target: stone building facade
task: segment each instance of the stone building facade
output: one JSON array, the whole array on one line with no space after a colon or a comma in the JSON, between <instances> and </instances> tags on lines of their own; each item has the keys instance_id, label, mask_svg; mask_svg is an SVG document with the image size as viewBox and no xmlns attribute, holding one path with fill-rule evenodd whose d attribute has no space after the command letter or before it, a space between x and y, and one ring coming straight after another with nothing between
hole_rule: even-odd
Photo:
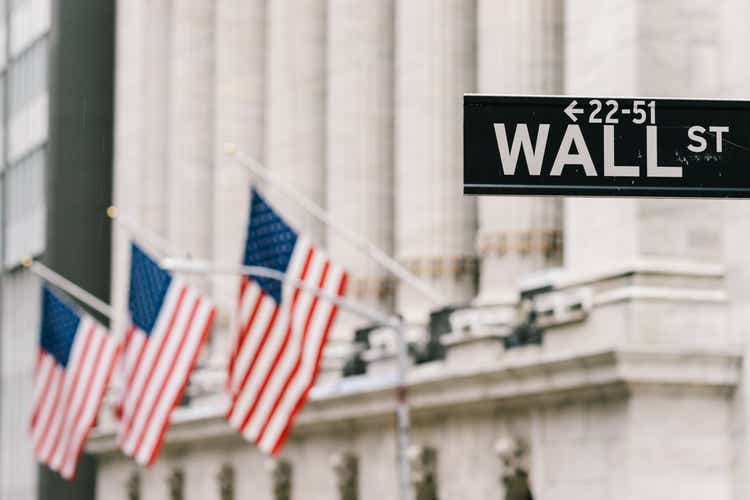
<instances>
[{"instance_id":1,"label":"stone building facade","mask_svg":"<svg viewBox=\"0 0 750 500\"><path fill-rule=\"evenodd\" d=\"M746 22L750 4L742 0L376 0L121 0L118 4L114 194L117 206L185 254L226 262L239 262L247 211L250 177L223 150L226 141L263 163L270 173L329 209L336 222L358 231L438 289L445 301L432 304L380 268L268 186L262 185L283 213L352 272L351 298L406 317L417 356L407 378L413 414L412 453L416 498L653 499L745 499L750 491L750 387L742 365L750 340L750 254L746 249L750 204L744 201L552 198L473 198L461 196L462 141L461 106L463 93L686 96L744 98L750 93ZM222 372L237 279L193 278L220 304L219 321L191 384L191 403L177 410L162 457L150 470L139 469L115 450L112 419L106 410L88 450L98 456L97 495L107 499L396 499L395 350L389 332L372 330L367 345L352 342L362 320L342 315L326 355L323 373L281 456L271 461L233 432L223 419ZM126 234L114 232L112 293L116 328L122 325L127 275ZM507 342L518 329L521 296L533 303L543 343ZM445 307L443 335L429 337L428 314ZM354 355L365 365L365 373L343 377L342 366ZM442 356L420 356L431 337Z\"/></svg>"}]
</instances>

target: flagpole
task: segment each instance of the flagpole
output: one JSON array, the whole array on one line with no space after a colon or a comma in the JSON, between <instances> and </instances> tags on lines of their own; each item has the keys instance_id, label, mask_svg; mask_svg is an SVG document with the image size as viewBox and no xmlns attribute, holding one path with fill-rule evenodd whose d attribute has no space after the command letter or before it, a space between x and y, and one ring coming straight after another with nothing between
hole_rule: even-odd
<instances>
[{"instance_id":1,"label":"flagpole","mask_svg":"<svg viewBox=\"0 0 750 500\"><path fill-rule=\"evenodd\" d=\"M92 294L88 292L71 281L60 275L44 265L28 257L23 262L23 266L41 278L67 293L106 317L111 319L112 311L110 306Z\"/></svg>"},{"instance_id":2,"label":"flagpole","mask_svg":"<svg viewBox=\"0 0 750 500\"><path fill-rule=\"evenodd\" d=\"M159 264L163 269L178 272L198 274L217 274L248 275L257 277L273 279L313 294L343 309L382 325L393 328L400 324L395 319L378 312L352 302L342 297L324 291L303 281L292 278L282 272L267 267L240 265L226 265L204 260L165 258Z\"/></svg>"},{"instance_id":3,"label":"flagpole","mask_svg":"<svg viewBox=\"0 0 750 500\"><path fill-rule=\"evenodd\" d=\"M106 211L107 216L114 221L133 237L137 237L140 243L149 251L163 256L171 253L176 254L184 253L172 245L170 241L152 231L143 230L139 229L138 224L135 220L131 219L128 214L124 213L116 206L109 206Z\"/></svg>"},{"instance_id":4,"label":"flagpole","mask_svg":"<svg viewBox=\"0 0 750 500\"><path fill-rule=\"evenodd\" d=\"M398 346L397 359L398 360L396 392L398 463L399 498L403 500L411 500L411 468L408 457L410 426L410 410L407 398L406 374L409 366L408 347L402 320L369 309L339 296L333 295L299 280L291 278L284 273L276 270L258 266L232 265L225 265L203 260L191 260L172 258L166 258L159 263L162 268L176 272L203 274L225 274L248 275L273 279L280 281L296 288L302 289L334 304L341 308L395 331Z\"/></svg>"},{"instance_id":5,"label":"flagpole","mask_svg":"<svg viewBox=\"0 0 750 500\"><path fill-rule=\"evenodd\" d=\"M403 323L401 321L398 326L394 328L396 334L398 346L398 360L396 398L397 428L399 472L399 492L401 500L411 500L411 466L408 454L410 443L410 407L408 401L408 392L406 377L409 365L408 345L406 341L406 334Z\"/></svg>"},{"instance_id":6,"label":"flagpole","mask_svg":"<svg viewBox=\"0 0 750 500\"><path fill-rule=\"evenodd\" d=\"M276 181L267 172L258 161L242 152L237 150L235 145L231 143L225 143L225 150L227 155L235 157L239 164L245 167L254 176L273 185L293 201L325 225L337 233L386 269L392 274L418 291L436 305L446 304L445 298L417 276L378 247L356 233L335 223L326 210L292 187Z\"/></svg>"}]
</instances>

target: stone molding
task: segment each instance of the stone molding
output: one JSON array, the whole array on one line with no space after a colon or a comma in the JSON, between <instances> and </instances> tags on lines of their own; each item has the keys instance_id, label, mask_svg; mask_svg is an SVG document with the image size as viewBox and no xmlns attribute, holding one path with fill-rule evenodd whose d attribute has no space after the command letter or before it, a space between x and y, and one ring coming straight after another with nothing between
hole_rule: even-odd
<instances>
[{"instance_id":1,"label":"stone molding","mask_svg":"<svg viewBox=\"0 0 750 500\"><path fill-rule=\"evenodd\" d=\"M463 256L428 256L404 258L399 259L401 263L407 267L411 272L420 277L432 279L445 278L457 279L466 276L473 276L477 273L478 267L478 261L476 256L470 255Z\"/></svg>"},{"instance_id":2,"label":"stone molding","mask_svg":"<svg viewBox=\"0 0 750 500\"><path fill-rule=\"evenodd\" d=\"M350 276L347 285L347 294L356 298L369 298L373 297L382 300L390 299L395 296L396 284L396 280L392 278L384 276Z\"/></svg>"},{"instance_id":3,"label":"stone molding","mask_svg":"<svg viewBox=\"0 0 750 500\"><path fill-rule=\"evenodd\" d=\"M608 394L627 395L629 391L645 388L711 391L731 395L740 380L742 357L739 349L687 349L676 347L626 348L588 352L547 354L536 348L506 355L501 359L479 365L448 366L440 361L411 371L408 378L409 398L415 419L427 416L434 412L461 411L477 407L527 406L565 400L583 400ZM317 388L295 424L295 434L311 433L347 422L353 425L358 421L389 420L395 413L395 378L364 375ZM208 407L197 400L194 407L178 409L173 416L172 424L167 436L167 447L209 439L242 440L224 421L221 402L214 398ZM89 440L87 451L98 455L117 452L114 428L96 429Z\"/></svg>"},{"instance_id":4,"label":"stone molding","mask_svg":"<svg viewBox=\"0 0 750 500\"><path fill-rule=\"evenodd\" d=\"M515 253L523 255L536 254L541 254L549 258L562 254L563 240L562 229L529 229L529 230L489 231L481 232L477 238L477 251L481 257L498 256Z\"/></svg>"}]
</instances>

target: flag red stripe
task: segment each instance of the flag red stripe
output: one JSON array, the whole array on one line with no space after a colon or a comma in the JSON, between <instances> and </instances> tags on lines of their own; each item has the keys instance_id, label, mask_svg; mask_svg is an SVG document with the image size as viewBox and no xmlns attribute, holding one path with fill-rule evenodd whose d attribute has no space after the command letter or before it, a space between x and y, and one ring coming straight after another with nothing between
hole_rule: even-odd
<instances>
[{"instance_id":1,"label":"flag red stripe","mask_svg":"<svg viewBox=\"0 0 750 500\"><path fill-rule=\"evenodd\" d=\"M151 454L146 465L152 465L158 456L164 443L164 438L170 419L171 414L181 399L187 386L190 377L186 376L181 387L177 392L170 406L167 416L164 420L161 428L158 433L158 438ZM213 323L216 311L214 307L212 307L204 327L199 341L190 363L190 370L194 367L200 352L201 348L207 337Z\"/></svg>"},{"instance_id":2,"label":"flag red stripe","mask_svg":"<svg viewBox=\"0 0 750 500\"><path fill-rule=\"evenodd\" d=\"M315 382L319 370L321 357L334 320L339 306L333 304L316 357L312 376L307 386L293 408L288 418L284 429L279 436L271 451L272 456L277 455L288 437L289 432L298 413L308 398L309 392ZM343 273L341 283L337 295L342 296L344 295L347 279L346 273Z\"/></svg>"},{"instance_id":3,"label":"flag red stripe","mask_svg":"<svg viewBox=\"0 0 750 500\"><path fill-rule=\"evenodd\" d=\"M271 330L274 328L276 320L278 316L280 308L275 306L270 319L261 339L260 344L253 355L250 364L244 373L237 391L233 394L233 398L228 411L226 415L233 415L238 400L242 393L251 373L253 367Z\"/></svg>"},{"instance_id":4,"label":"flag red stripe","mask_svg":"<svg viewBox=\"0 0 750 500\"><path fill-rule=\"evenodd\" d=\"M236 308L239 323L243 320L240 315L246 291L248 284L248 280L247 276L242 276L240 282L240 288ZM231 348L227 371L231 375L234 365L238 349L238 347L242 340L242 335L240 334L235 338ZM244 330L240 326L239 331ZM227 377L228 382L231 377Z\"/></svg>"},{"instance_id":5,"label":"flag red stripe","mask_svg":"<svg viewBox=\"0 0 750 500\"><path fill-rule=\"evenodd\" d=\"M86 358L81 361L83 366L91 359L91 372L86 378L84 391L80 400L71 408L65 410L65 425L69 427L64 434L55 445L55 450L50 454L48 464L51 468L60 472L65 477L63 471L69 466L65 461L68 454L67 450L70 445L77 437L77 429L81 421L81 409L89 405L92 392L91 388L100 368L99 363L102 359L101 355L103 350L107 344L107 337L96 334L96 326L94 326L94 331L91 332L92 342L99 342L99 347L96 348L96 353L90 358ZM75 417L71 419L72 415L75 410Z\"/></svg>"},{"instance_id":6,"label":"flag red stripe","mask_svg":"<svg viewBox=\"0 0 750 500\"><path fill-rule=\"evenodd\" d=\"M244 390L247 382L255 364L266 342L271 330L267 329L250 365L246 371L243 379L243 383L239 389L237 394L241 394ZM283 347L288 341L292 323L294 310L300 292L300 288L295 288L293 293L292 304L289 313L289 318L290 324L285 330L285 337L274 361L274 366L278 359L279 354L283 351ZM245 413L242 421L238 428L242 431L245 429L256 406L259 400L259 393L253 401L249 410ZM301 275L300 280L304 280L307 274L314 253L311 246L307 252ZM266 373L266 378L262 385L263 388L272 371L272 369ZM277 305L274 316L282 306Z\"/></svg>"},{"instance_id":7,"label":"flag red stripe","mask_svg":"<svg viewBox=\"0 0 750 500\"><path fill-rule=\"evenodd\" d=\"M70 446L73 446L73 453L68 455L73 467L73 471L67 479L74 480L77 468L75 467L79 460L85 444L96 420L95 417L89 424L81 439L76 442L71 442ZM113 355L109 364L105 366L105 379L99 394L95 394L96 400L96 406L99 407L108 387L114 368L121 353L120 345L115 344ZM98 367L97 373L101 367Z\"/></svg>"},{"instance_id":8,"label":"flag red stripe","mask_svg":"<svg viewBox=\"0 0 750 500\"><path fill-rule=\"evenodd\" d=\"M57 413L60 398L64 389L64 383L65 379L64 372L61 365L55 365L56 374L60 380L56 391L53 397L52 409L48 417L42 426L42 435L38 438L35 449L37 456L41 456L44 446L46 442L48 433L50 430L52 421Z\"/></svg>"},{"instance_id":9,"label":"flag red stripe","mask_svg":"<svg viewBox=\"0 0 750 500\"><path fill-rule=\"evenodd\" d=\"M53 451L50 455L50 460L53 462L52 467L59 469L61 466L60 461L64 465L65 451L74 437L75 429L81 418L81 413L88 403L88 397L91 392L91 387L95 379L97 373L98 365L102 352L106 345L108 339L104 338L95 339L95 333L96 325L93 325L87 343L89 344L94 341L101 340L94 356L92 370L91 374L86 381L82 399L77 407L77 411L68 407L67 406L63 416L65 425L72 425L74 429L68 429L64 436L58 438ZM62 445L63 454L60 460L56 460L58 448ZM84 366L86 362L86 357L82 356L80 365ZM73 411L75 411L75 416L71 421L70 417ZM89 346L87 344L87 351Z\"/></svg>"},{"instance_id":10,"label":"flag red stripe","mask_svg":"<svg viewBox=\"0 0 750 500\"><path fill-rule=\"evenodd\" d=\"M131 412L126 406L123 424L123 430L121 434L121 444L123 444L129 437L135 419L138 414L141 405L146 392L150 384L154 372L162 355L166 342L169 337L181 307L187 289L183 287L180 291L176 304L172 312L168 326L162 338L156 354L148 370L145 381L136 397L136 402ZM143 346L147 345L146 341ZM134 369L134 373L138 371Z\"/></svg>"},{"instance_id":11,"label":"flag red stripe","mask_svg":"<svg viewBox=\"0 0 750 500\"><path fill-rule=\"evenodd\" d=\"M86 334L83 351L76 362L72 376L69 380L69 388L62 412L59 418L59 426L55 435L52 441L52 448L48 456L47 461L52 460L55 456L56 452L62 441L64 428L68 423L70 408L77 384L81 375L81 371L85 365L88 351L94 339L94 332L96 328L96 323L92 323ZM88 393L88 389L85 389L84 395Z\"/></svg>"},{"instance_id":12,"label":"flag red stripe","mask_svg":"<svg viewBox=\"0 0 750 500\"><path fill-rule=\"evenodd\" d=\"M259 431L255 441L256 444L260 442L270 421L274 415L276 410L282 399L288 387L298 372L301 362L311 322L315 312L319 299L316 294L312 300L305 322L300 343L300 348L298 352L292 369L285 381ZM330 262L326 260L318 285L318 289L323 289L330 270ZM267 376L267 380L276 368L275 364ZM259 401L262 394L262 390L257 399Z\"/></svg>"},{"instance_id":13,"label":"flag red stripe","mask_svg":"<svg viewBox=\"0 0 750 500\"><path fill-rule=\"evenodd\" d=\"M47 370L45 379L42 386L42 392L37 401L31 420L31 429L35 429L38 418L44 403L46 400L51 384L51 379L55 372L54 368L55 366L53 362L47 362L50 366ZM44 357L43 351L40 349L41 357Z\"/></svg>"},{"instance_id":14,"label":"flag red stripe","mask_svg":"<svg viewBox=\"0 0 750 500\"><path fill-rule=\"evenodd\" d=\"M43 361L44 357L43 351L40 349L38 353L37 359L35 365L34 371L34 375L35 379L38 376L42 361Z\"/></svg>"},{"instance_id":15,"label":"flag red stripe","mask_svg":"<svg viewBox=\"0 0 750 500\"><path fill-rule=\"evenodd\" d=\"M124 354L122 357L122 367L124 376L126 379L123 390L115 409L116 415L118 420L122 421L124 416L124 407L126 403L127 392L127 388L132 386L136 374L140 365L144 350L147 342L142 343L139 350L135 355L135 360L132 364L132 366L128 366L128 357L132 356L129 352L131 348L132 341L138 329L134 324L129 327L122 351ZM121 443L122 433L118 438L118 445Z\"/></svg>"},{"instance_id":16,"label":"flag red stripe","mask_svg":"<svg viewBox=\"0 0 750 500\"><path fill-rule=\"evenodd\" d=\"M248 277L249 276L242 276L240 282L240 288L238 297L239 297L237 305L238 309L241 304L242 298L244 295L246 291L250 281Z\"/></svg>"},{"instance_id":17,"label":"flag red stripe","mask_svg":"<svg viewBox=\"0 0 750 500\"><path fill-rule=\"evenodd\" d=\"M166 373L170 374L173 373L176 364L182 352L188 337L189 332L201 301L199 296L197 296L193 305L191 308L187 324L182 332L173 332L181 337L177 348L171 360L163 360L162 362L169 362L169 367ZM164 392L165 387L170 380L169 377L164 377L157 392L157 396L152 402L147 412L148 416L145 422L152 422L154 417L154 413L158 403ZM146 432L148 425L143 425L138 434L135 447L133 449L133 456L137 455L141 448ZM143 393L147 392L144 389Z\"/></svg>"},{"instance_id":18,"label":"flag red stripe","mask_svg":"<svg viewBox=\"0 0 750 500\"><path fill-rule=\"evenodd\" d=\"M228 373L229 375L227 379L228 384L231 384L231 380L234 373L234 365L238 356L245 344L247 337L255 318L266 295L262 291L257 298L248 321L242 329L239 336L235 350L233 352L229 362Z\"/></svg>"}]
</instances>

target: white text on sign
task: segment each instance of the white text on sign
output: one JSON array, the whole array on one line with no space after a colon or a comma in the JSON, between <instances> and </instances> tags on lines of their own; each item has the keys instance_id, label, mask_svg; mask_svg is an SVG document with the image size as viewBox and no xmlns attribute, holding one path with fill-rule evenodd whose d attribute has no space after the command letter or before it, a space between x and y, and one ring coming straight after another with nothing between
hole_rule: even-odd
<instances>
[{"instance_id":1,"label":"white text on sign","mask_svg":"<svg viewBox=\"0 0 750 500\"><path fill-rule=\"evenodd\" d=\"M555 153L549 176L561 176L566 167L582 168L586 176L602 175L606 177L639 177L644 166L646 177L665 178L683 177L682 165L660 165L658 157L658 127L656 123L656 107L654 101L634 100L631 107L620 108L618 101L591 99L589 103L588 123L603 125L603 149L602 168L597 170L578 121L578 116L586 112L574 99L562 110L573 123L567 125ZM493 123L503 175L511 176L515 175L519 158L522 152L530 175L537 176L542 175L542 167L547 150L550 127L549 123L538 124L536 136L533 140L527 123L517 123L514 131L509 131L504 123ZM645 165L617 165L615 161L615 127L626 114L635 125L644 125L646 144ZM687 128L687 137L690 142L686 149L693 153L702 153L713 147L718 154L723 151L722 144L730 130L728 126L708 125L695 125Z\"/></svg>"}]
</instances>

